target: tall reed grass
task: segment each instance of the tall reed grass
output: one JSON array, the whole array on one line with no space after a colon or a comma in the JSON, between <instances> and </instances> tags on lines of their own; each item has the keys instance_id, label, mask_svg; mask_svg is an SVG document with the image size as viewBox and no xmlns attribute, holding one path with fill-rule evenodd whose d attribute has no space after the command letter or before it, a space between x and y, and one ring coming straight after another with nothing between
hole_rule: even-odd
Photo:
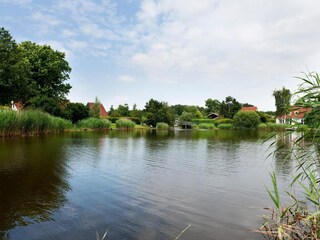
<instances>
[{"instance_id":1,"label":"tall reed grass","mask_svg":"<svg viewBox=\"0 0 320 240\"><path fill-rule=\"evenodd\" d=\"M124 118L117 120L116 123L116 127L120 129L128 129L133 128L135 127L135 123L132 121L128 119Z\"/></svg>"},{"instance_id":2,"label":"tall reed grass","mask_svg":"<svg viewBox=\"0 0 320 240\"><path fill-rule=\"evenodd\" d=\"M28 110L17 112L10 110L0 110L0 136L4 136L4 137L8 136L21 135L37 135L52 132L61 132L68 128L72 126L71 122L62 118L54 117L46 113L36 110Z\"/></svg>"},{"instance_id":3,"label":"tall reed grass","mask_svg":"<svg viewBox=\"0 0 320 240\"><path fill-rule=\"evenodd\" d=\"M110 128L111 124L111 122L105 119L100 119L91 117L91 118L84 119L78 122L76 126L80 128L87 128L95 130L105 130Z\"/></svg>"}]
</instances>

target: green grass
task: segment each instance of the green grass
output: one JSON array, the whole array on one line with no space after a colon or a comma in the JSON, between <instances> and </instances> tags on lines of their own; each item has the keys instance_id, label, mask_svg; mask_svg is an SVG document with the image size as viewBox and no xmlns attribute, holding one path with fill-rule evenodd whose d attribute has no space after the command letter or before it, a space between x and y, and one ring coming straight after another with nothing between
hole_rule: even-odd
<instances>
[{"instance_id":1,"label":"green grass","mask_svg":"<svg viewBox=\"0 0 320 240\"><path fill-rule=\"evenodd\" d=\"M124 118L117 120L116 123L116 127L120 129L128 129L133 128L135 127L135 123L132 121L128 119Z\"/></svg>"},{"instance_id":2,"label":"green grass","mask_svg":"<svg viewBox=\"0 0 320 240\"><path fill-rule=\"evenodd\" d=\"M79 128L86 128L96 130L105 130L110 128L111 126L111 122L105 119L92 118L88 118L83 120L82 120L77 123L76 126Z\"/></svg>"}]
</instances>

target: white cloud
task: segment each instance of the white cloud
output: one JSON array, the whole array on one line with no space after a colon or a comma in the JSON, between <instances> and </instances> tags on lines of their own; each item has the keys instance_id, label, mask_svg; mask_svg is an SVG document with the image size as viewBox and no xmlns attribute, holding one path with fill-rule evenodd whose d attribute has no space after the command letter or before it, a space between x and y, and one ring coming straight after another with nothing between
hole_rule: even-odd
<instances>
[{"instance_id":1,"label":"white cloud","mask_svg":"<svg viewBox=\"0 0 320 240\"><path fill-rule=\"evenodd\" d=\"M135 82L135 78L129 75L120 75L118 78L119 81L124 82Z\"/></svg>"}]
</instances>

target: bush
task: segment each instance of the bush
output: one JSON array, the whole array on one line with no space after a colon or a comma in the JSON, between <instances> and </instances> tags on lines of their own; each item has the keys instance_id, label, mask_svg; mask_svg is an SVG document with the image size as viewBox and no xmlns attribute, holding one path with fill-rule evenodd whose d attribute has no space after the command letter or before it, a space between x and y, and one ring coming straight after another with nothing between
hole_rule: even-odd
<instances>
[{"instance_id":1,"label":"bush","mask_svg":"<svg viewBox=\"0 0 320 240\"><path fill-rule=\"evenodd\" d=\"M204 123L205 124L214 124L215 120L213 119L192 119L191 122L199 125L200 124Z\"/></svg>"},{"instance_id":2,"label":"bush","mask_svg":"<svg viewBox=\"0 0 320 240\"><path fill-rule=\"evenodd\" d=\"M229 123L226 124L224 123L220 124L217 126L219 129L232 129L233 127L233 125Z\"/></svg>"},{"instance_id":3,"label":"bush","mask_svg":"<svg viewBox=\"0 0 320 240\"><path fill-rule=\"evenodd\" d=\"M215 124L211 123L200 123L198 126L199 129L215 129L216 128Z\"/></svg>"},{"instance_id":4,"label":"bush","mask_svg":"<svg viewBox=\"0 0 320 240\"><path fill-rule=\"evenodd\" d=\"M259 125L260 121L260 116L254 111L240 111L236 113L233 119L234 121L234 126L238 128L255 128Z\"/></svg>"},{"instance_id":5,"label":"bush","mask_svg":"<svg viewBox=\"0 0 320 240\"><path fill-rule=\"evenodd\" d=\"M130 120L125 118L122 118L116 121L116 127L119 128L133 128L135 127L135 123L134 122Z\"/></svg>"},{"instance_id":6,"label":"bush","mask_svg":"<svg viewBox=\"0 0 320 240\"><path fill-rule=\"evenodd\" d=\"M167 123L159 122L158 124L157 122L156 128L159 129L169 129L169 125Z\"/></svg>"},{"instance_id":7,"label":"bush","mask_svg":"<svg viewBox=\"0 0 320 240\"><path fill-rule=\"evenodd\" d=\"M77 123L77 126L81 128L88 128L96 130L104 130L109 129L111 124L110 121L109 121L105 119L101 119L90 117L92 118L89 118L82 120Z\"/></svg>"},{"instance_id":8,"label":"bush","mask_svg":"<svg viewBox=\"0 0 320 240\"><path fill-rule=\"evenodd\" d=\"M233 124L233 120L228 118L220 118L222 119L218 119L214 120L215 125L218 126L221 124Z\"/></svg>"}]
</instances>

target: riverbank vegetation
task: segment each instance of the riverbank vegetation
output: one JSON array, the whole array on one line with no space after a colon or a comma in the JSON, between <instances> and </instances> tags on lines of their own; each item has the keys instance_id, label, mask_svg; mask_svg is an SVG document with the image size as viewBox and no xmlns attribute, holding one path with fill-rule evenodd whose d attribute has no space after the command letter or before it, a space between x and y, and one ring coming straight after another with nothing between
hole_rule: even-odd
<instances>
[{"instance_id":1,"label":"riverbank vegetation","mask_svg":"<svg viewBox=\"0 0 320 240\"><path fill-rule=\"evenodd\" d=\"M22 111L18 113L10 110L0 110L0 136L4 137L21 135L25 136L30 135L36 135L55 132L62 132L66 129L71 128L72 124L70 121L57 117L52 116L46 113L41 112L36 110Z\"/></svg>"},{"instance_id":2,"label":"riverbank vegetation","mask_svg":"<svg viewBox=\"0 0 320 240\"><path fill-rule=\"evenodd\" d=\"M278 135L282 144L275 150L274 154L278 156L282 156L283 162L289 159L297 162L296 166L293 172L292 180L286 192L292 203L283 202L280 196L286 194L281 192L278 186L276 173L271 173L272 187L267 190L274 206L267 208L270 212L262 218L264 218L264 224L260 227L260 232L269 239L280 240L284 239L288 240L305 239L315 240L320 238L320 170L319 166L320 160L320 131L320 122L316 120L320 117L312 112L308 117L313 124L311 129L306 129L306 125L297 124L296 131L303 130L303 133L286 134ZM311 107L316 110L320 105L320 96L319 92L320 84L320 76L316 73L307 73L304 77L300 78L302 82L294 96L296 96L301 107Z\"/></svg>"}]
</instances>

